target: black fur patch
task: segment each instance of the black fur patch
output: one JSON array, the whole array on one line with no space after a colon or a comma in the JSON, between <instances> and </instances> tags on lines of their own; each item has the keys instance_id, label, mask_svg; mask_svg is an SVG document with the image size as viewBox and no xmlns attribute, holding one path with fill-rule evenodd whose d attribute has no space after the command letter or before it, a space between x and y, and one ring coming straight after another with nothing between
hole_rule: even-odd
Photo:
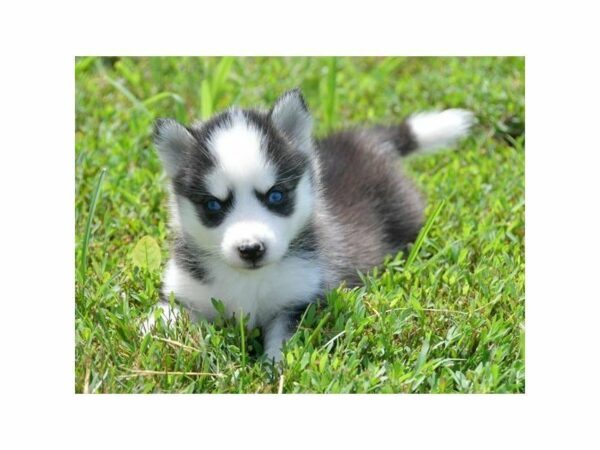
<instances>
[{"instance_id":1,"label":"black fur patch","mask_svg":"<svg viewBox=\"0 0 600 450\"><path fill-rule=\"evenodd\" d=\"M304 313L310 305L315 302L307 302L305 303L301 303L288 307L284 309L284 314L286 315L287 319L288 328L291 333L295 332L301 320Z\"/></svg>"},{"instance_id":2,"label":"black fur patch","mask_svg":"<svg viewBox=\"0 0 600 450\"><path fill-rule=\"evenodd\" d=\"M313 254L318 251L318 237L312 224L308 224L291 242L288 247L288 251L287 256L295 256L300 255Z\"/></svg>"},{"instance_id":3,"label":"black fur patch","mask_svg":"<svg viewBox=\"0 0 600 450\"><path fill-rule=\"evenodd\" d=\"M247 120L260 130L264 135L266 139L266 159L270 161L276 169L276 174L277 180L272 189L277 189L284 193L285 198L281 204L275 205L270 205L266 200L268 192L263 194L257 193L258 197L269 210L281 216L290 216L294 211L296 199L296 188L300 180L309 167L309 161L307 156L297 149L294 149L291 143L275 129L268 115L254 111L246 111L245 113Z\"/></svg>"},{"instance_id":4,"label":"black fur patch","mask_svg":"<svg viewBox=\"0 0 600 450\"><path fill-rule=\"evenodd\" d=\"M283 319L286 327L286 331L291 335L295 333L305 312L313 303L317 303L316 297L315 299L308 301L296 303L285 307L270 320L276 320Z\"/></svg>"},{"instance_id":5,"label":"black fur patch","mask_svg":"<svg viewBox=\"0 0 600 450\"><path fill-rule=\"evenodd\" d=\"M215 197L206 188L205 181L207 176L216 164L215 158L208 149L207 144L213 132L217 129L226 127L232 122L229 113L223 113L216 116L207 122L197 127L187 128L196 141L193 151L186 155L182 167L173 180L174 189L177 194L186 198L194 204L198 217L206 227L216 227L222 222L233 204L233 194L226 199L218 199L222 205L222 209L216 213L207 209L207 202Z\"/></svg>"},{"instance_id":6,"label":"black fur patch","mask_svg":"<svg viewBox=\"0 0 600 450\"><path fill-rule=\"evenodd\" d=\"M234 202L234 197L232 192L230 191L226 200L217 199L221 205L221 209L217 211L213 211L208 208L208 202L216 198L209 196L200 195L195 203L197 215L198 215L205 226L209 227L215 227L221 224L225 218L228 212L232 209Z\"/></svg>"},{"instance_id":7,"label":"black fur patch","mask_svg":"<svg viewBox=\"0 0 600 450\"><path fill-rule=\"evenodd\" d=\"M265 151L266 149L265 157L276 168L277 176L277 184L289 189L294 189L302 176L306 172L309 167L309 160L307 155L297 149L293 148L292 144L276 130L269 118L268 114L252 110L246 110L244 113L245 118L263 134L266 142Z\"/></svg>"},{"instance_id":8,"label":"black fur patch","mask_svg":"<svg viewBox=\"0 0 600 450\"><path fill-rule=\"evenodd\" d=\"M369 130L373 137L381 142L387 141L391 143L401 156L405 156L417 150L418 144L409 126L405 121L399 125L393 126L378 126L374 127Z\"/></svg>"},{"instance_id":9,"label":"black fur patch","mask_svg":"<svg viewBox=\"0 0 600 450\"><path fill-rule=\"evenodd\" d=\"M206 226L215 226L215 220L207 219L207 215L204 214L206 202L213 197L210 192L206 189L205 182L206 177L214 167L216 162L214 158L208 151L205 146L203 141L198 138L202 135L197 130L189 129L196 140L194 147L189 153L185 155L185 159L178 173L173 177L172 182L175 193L190 200L195 206L199 217Z\"/></svg>"},{"instance_id":10,"label":"black fur patch","mask_svg":"<svg viewBox=\"0 0 600 450\"><path fill-rule=\"evenodd\" d=\"M286 187L284 184L276 184L272 189L265 193L262 193L255 191L256 196L266 208L278 215L283 216L288 216L292 214L294 210L296 193L295 192L295 186ZM277 204L272 204L268 202L268 197L271 191L277 190L282 192L284 196L282 201Z\"/></svg>"},{"instance_id":11,"label":"black fur patch","mask_svg":"<svg viewBox=\"0 0 600 450\"><path fill-rule=\"evenodd\" d=\"M186 239L182 236L175 236L172 246L172 255L179 267L186 271L196 279L200 281L207 281L208 273L205 267L204 258L208 255L192 243L190 239Z\"/></svg>"}]
</instances>

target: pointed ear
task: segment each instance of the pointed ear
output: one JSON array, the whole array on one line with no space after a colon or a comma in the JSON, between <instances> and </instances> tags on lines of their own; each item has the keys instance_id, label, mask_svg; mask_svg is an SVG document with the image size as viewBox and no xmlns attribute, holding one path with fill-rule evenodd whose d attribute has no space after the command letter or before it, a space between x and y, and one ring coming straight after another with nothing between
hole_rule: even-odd
<instances>
[{"instance_id":1,"label":"pointed ear","mask_svg":"<svg viewBox=\"0 0 600 450\"><path fill-rule=\"evenodd\" d=\"M173 119L156 119L154 126L154 142L166 173L171 178L175 176L183 163L186 152L190 151L195 142L194 138L186 128Z\"/></svg>"},{"instance_id":2,"label":"pointed ear","mask_svg":"<svg viewBox=\"0 0 600 450\"><path fill-rule=\"evenodd\" d=\"M300 89L294 89L284 93L276 102L270 112L270 117L273 124L278 130L292 141L300 150L309 153L312 149L312 118L301 93Z\"/></svg>"}]
</instances>

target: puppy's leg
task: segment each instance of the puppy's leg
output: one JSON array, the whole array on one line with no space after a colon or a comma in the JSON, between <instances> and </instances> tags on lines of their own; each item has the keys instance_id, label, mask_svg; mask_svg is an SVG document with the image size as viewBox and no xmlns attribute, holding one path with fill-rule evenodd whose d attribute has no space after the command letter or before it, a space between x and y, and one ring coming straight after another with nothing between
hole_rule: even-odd
<instances>
[{"instance_id":1,"label":"puppy's leg","mask_svg":"<svg viewBox=\"0 0 600 450\"><path fill-rule=\"evenodd\" d=\"M285 342L294 334L294 327L291 326L289 314L285 313L280 313L271 320L268 324L263 327L264 335L264 343L265 355L268 360L272 360L276 363L282 360L283 356L282 347Z\"/></svg>"},{"instance_id":2,"label":"puppy's leg","mask_svg":"<svg viewBox=\"0 0 600 450\"><path fill-rule=\"evenodd\" d=\"M311 303L303 303L284 310L280 312L263 327L265 355L267 359L272 360L276 363L282 360L283 356L282 348L284 344L296 331L303 314Z\"/></svg>"},{"instance_id":3,"label":"puppy's leg","mask_svg":"<svg viewBox=\"0 0 600 450\"><path fill-rule=\"evenodd\" d=\"M140 325L140 334L147 334L153 329L156 324L157 320L163 321L163 324L169 327L172 327L181 314L181 310L178 306L170 304L164 301L160 301L151 311L147 319Z\"/></svg>"}]
</instances>

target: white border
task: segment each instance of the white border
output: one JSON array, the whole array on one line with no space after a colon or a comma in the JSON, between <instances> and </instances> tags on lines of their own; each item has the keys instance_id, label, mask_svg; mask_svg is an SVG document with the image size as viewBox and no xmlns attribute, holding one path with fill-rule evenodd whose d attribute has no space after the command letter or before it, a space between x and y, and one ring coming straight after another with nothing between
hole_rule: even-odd
<instances>
[{"instance_id":1,"label":"white border","mask_svg":"<svg viewBox=\"0 0 600 450\"><path fill-rule=\"evenodd\" d=\"M599 227L597 199L598 105L597 14L583 2L462 1L397 3L374 0L367 2L263 2L130 2L109 0L101 2L15 2L3 8L1 34L3 50L2 67L3 193L4 321L0 328L2 347L2 446L86 447L171 447L187 444L208 447L376 447L384 445L455 448L588 447L597 439L592 411L596 394L598 292L596 281ZM74 221L73 56L89 54L297 55L302 54L377 55L526 55L527 77L527 379L527 394L507 396L208 396L74 396L73 391L73 237Z\"/></svg>"}]
</instances>

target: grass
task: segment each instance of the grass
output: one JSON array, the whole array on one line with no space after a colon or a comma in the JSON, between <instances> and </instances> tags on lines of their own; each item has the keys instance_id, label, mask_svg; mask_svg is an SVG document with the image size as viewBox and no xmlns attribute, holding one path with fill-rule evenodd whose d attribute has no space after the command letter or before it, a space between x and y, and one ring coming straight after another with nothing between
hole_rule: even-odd
<instances>
[{"instance_id":1,"label":"grass","mask_svg":"<svg viewBox=\"0 0 600 450\"><path fill-rule=\"evenodd\" d=\"M76 231L75 392L115 393L176 392L344 393L524 392L524 59L514 58L77 58L76 63ZM435 108L462 107L473 110L480 121L473 134L456 151L405 160L405 167L428 198L428 223L409 255L390 257L384 266L364 276L364 286L351 290L341 287L328 294L327 303L307 310L298 331L287 345L282 372L260 362L262 347L260 332L228 320L197 324L183 320L173 329L160 328L144 338L138 334L139 323L157 301L161 270L135 263L131 253L144 235L154 238L160 244L163 266L168 254L165 178L150 139L153 119L170 116L187 123L233 104L268 107L283 90L300 85L315 117L317 134L359 123L392 123L415 111Z\"/></svg>"}]
</instances>

